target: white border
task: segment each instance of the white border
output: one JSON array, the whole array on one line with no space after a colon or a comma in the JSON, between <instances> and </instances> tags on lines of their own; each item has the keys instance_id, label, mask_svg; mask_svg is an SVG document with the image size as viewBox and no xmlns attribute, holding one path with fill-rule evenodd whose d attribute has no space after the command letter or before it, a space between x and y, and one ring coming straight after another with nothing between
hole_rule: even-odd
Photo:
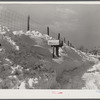
<instances>
[{"instance_id":1,"label":"white border","mask_svg":"<svg viewBox=\"0 0 100 100\"><path fill-rule=\"evenodd\" d=\"M100 98L100 93L99 91L91 90L34 90L30 89L32 90L0 90L0 99L65 99L69 98L73 99L82 98L80 99L86 98L90 99L90 98L94 99L92 98L96 99L94 98ZM62 92L62 94L57 94L60 92ZM51 93L53 92L55 91L55 93Z\"/></svg>"},{"instance_id":2,"label":"white border","mask_svg":"<svg viewBox=\"0 0 100 100\"><path fill-rule=\"evenodd\" d=\"M8 1L10 2L4 1L6 2L0 1L0 4L100 4L100 1L73 1L75 2L71 1L62 1L64 2L60 1L47 1L49 2L43 1L28 1L30 2L26 1L22 2L18 2L14 1L16 2Z\"/></svg>"},{"instance_id":3,"label":"white border","mask_svg":"<svg viewBox=\"0 0 100 100\"><path fill-rule=\"evenodd\" d=\"M61 89L57 90L41 90L37 89L39 90L0 90L0 99L65 99L69 98L72 99L83 98L81 99L86 98L100 98L100 91L98 90L99 91L95 90L59 90ZM0 1L0 4L100 4L100 1L80 1L82 2L76 1L74 2L70 1L72 2L68 1L65 1L61 2L63 1L57 2L58 1L54 2L46 2L44 1L40 2L42 1L38 2L40 1L36 2L37 1L31 2L33 1L29 2L28 1L20 2L4 2ZM59 92L62 92L62 94L59 94Z\"/></svg>"}]
</instances>

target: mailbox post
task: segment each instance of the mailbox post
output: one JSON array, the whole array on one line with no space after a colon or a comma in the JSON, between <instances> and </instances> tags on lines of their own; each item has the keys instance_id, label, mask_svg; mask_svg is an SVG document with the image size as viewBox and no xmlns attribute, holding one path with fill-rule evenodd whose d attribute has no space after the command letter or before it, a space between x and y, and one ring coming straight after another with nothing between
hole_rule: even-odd
<instances>
[{"instance_id":1,"label":"mailbox post","mask_svg":"<svg viewBox=\"0 0 100 100\"><path fill-rule=\"evenodd\" d=\"M59 58L59 46L56 46L56 54ZM60 45L60 33L58 33L58 37L59 43Z\"/></svg>"},{"instance_id":2,"label":"mailbox post","mask_svg":"<svg viewBox=\"0 0 100 100\"><path fill-rule=\"evenodd\" d=\"M53 48L53 55L52 53L53 59L55 57L54 52L54 45Z\"/></svg>"},{"instance_id":3,"label":"mailbox post","mask_svg":"<svg viewBox=\"0 0 100 100\"><path fill-rule=\"evenodd\" d=\"M53 48L53 53L52 54L54 59L54 53L55 55L54 50L54 48L58 46L59 46L59 40L48 40L48 45L51 45Z\"/></svg>"},{"instance_id":4,"label":"mailbox post","mask_svg":"<svg viewBox=\"0 0 100 100\"><path fill-rule=\"evenodd\" d=\"M63 45L63 41L57 40L48 40L48 45L52 45L50 46L53 47L53 54L52 52L53 56L54 59L54 56L55 52L54 54L54 48L56 48L56 54L59 58L59 51L58 51L60 46L61 48Z\"/></svg>"}]
</instances>

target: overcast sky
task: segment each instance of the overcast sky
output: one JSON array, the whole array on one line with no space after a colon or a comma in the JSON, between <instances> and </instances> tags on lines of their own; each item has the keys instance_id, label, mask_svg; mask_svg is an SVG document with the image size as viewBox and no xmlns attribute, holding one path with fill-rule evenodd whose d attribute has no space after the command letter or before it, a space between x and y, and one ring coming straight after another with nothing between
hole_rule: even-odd
<instances>
[{"instance_id":1,"label":"overcast sky","mask_svg":"<svg viewBox=\"0 0 100 100\"><path fill-rule=\"evenodd\" d=\"M64 4L55 5L49 4L51 5L45 4L46 5L40 4L32 4L30 5L0 5L0 8L7 8L12 10L21 14L28 15L30 15L34 22L35 25L36 23L40 24L42 28L43 27L49 26L51 31L51 33L56 32L53 34L61 33L62 37L66 37L66 41L67 40L71 41L74 45L78 47L78 46L83 45L87 48L92 48L96 46L100 46L100 5L86 5Z\"/></svg>"}]
</instances>

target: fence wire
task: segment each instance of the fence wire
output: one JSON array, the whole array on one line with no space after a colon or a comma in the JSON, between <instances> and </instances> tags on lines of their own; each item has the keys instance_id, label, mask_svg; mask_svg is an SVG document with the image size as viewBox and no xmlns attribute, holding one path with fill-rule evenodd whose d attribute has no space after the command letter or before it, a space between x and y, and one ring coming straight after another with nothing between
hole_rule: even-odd
<instances>
[{"instance_id":1,"label":"fence wire","mask_svg":"<svg viewBox=\"0 0 100 100\"><path fill-rule=\"evenodd\" d=\"M11 11L7 9L2 9L0 12L0 24L4 26L6 26L12 30L22 30L26 31L27 29L27 17L24 16L17 13L13 11Z\"/></svg>"},{"instance_id":2,"label":"fence wire","mask_svg":"<svg viewBox=\"0 0 100 100\"><path fill-rule=\"evenodd\" d=\"M10 30L15 31L24 30L22 31L27 31L27 27L28 15L23 15L19 13L9 9L5 9L5 8L1 10L0 11L0 25L5 26L7 26ZM39 22L39 21L32 19L30 15L30 30L32 31L33 30L38 31L44 34L47 34L47 26L43 25L40 23ZM49 31L50 29L50 36L55 37L53 38L57 38L57 33L55 33L50 27Z\"/></svg>"}]
</instances>

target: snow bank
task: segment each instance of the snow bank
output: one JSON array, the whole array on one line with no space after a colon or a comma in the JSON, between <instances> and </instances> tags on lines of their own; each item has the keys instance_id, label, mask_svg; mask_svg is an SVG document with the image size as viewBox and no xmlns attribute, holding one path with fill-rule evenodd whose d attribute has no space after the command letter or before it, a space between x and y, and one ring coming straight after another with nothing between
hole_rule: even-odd
<instances>
[{"instance_id":1,"label":"snow bank","mask_svg":"<svg viewBox=\"0 0 100 100\"><path fill-rule=\"evenodd\" d=\"M48 48L46 46L47 44L46 35L44 36L40 33L37 31L30 31L26 32L20 31L15 31L13 32L8 29L9 28L4 27L0 27L0 41L1 45L0 58L0 73L0 88L4 89L13 89L13 88L17 89L38 88L53 88L57 85L56 78L56 73L53 67L52 55ZM14 79L14 83L13 81Z\"/></svg>"},{"instance_id":2,"label":"snow bank","mask_svg":"<svg viewBox=\"0 0 100 100\"><path fill-rule=\"evenodd\" d=\"M64 46L63 47L59 49L60 55L61 57L53 59L52 56L51 51L52 53L52 49L49 45L48 47L47 41L53 38L45 34L43 34L37 31L31 31L23 32L22 30L18 31L13 31L13 32L6 27L2 26L0 26L0 44L1 42L0 51L0 88L3 89L48 89L53 88L51 89L58 88L64 88L60 86L64 80L63 79L65 79L69 82L66 88L70 88L72 86L68 85L70 83L77 84L74 82L72 82L72 79L76 81L77 77L75 79L70 75L68 73L67 77L64 73L64 70L66 74L67 73L73 72L78 69L84 68L84 66L89 66L90 62L94 62L97 60L93 58L85 53L68 46L64 44ZM59 79L61 79L62 77L62 80Z\"/></svg>"}]
</instances>

